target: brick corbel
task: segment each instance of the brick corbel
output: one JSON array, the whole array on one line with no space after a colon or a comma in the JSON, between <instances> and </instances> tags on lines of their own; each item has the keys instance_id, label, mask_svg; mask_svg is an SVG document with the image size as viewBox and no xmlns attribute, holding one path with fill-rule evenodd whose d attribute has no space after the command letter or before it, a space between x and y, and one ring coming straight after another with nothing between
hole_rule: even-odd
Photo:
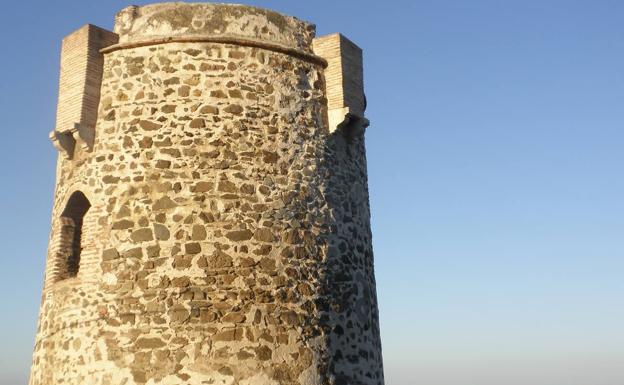
<instances>
[{"instance_id":1,"label":"brick corbel","mask_svg":"<svg viewBox=\"0 0 624 385\"><path fill-rule=\"evenodd\" d=\"M71 159L73 155L76 141L72 135L68 132L59 132L54 130L49 133L49 138L56 149L61 154L67 159Z\"/></svg>"},{"instance_id":2,"label":"brick corbel","mask_svg":"<svg viewBox=\"0 0 624 385\"><path fill-rule=\"evenodd\" d=\"M84 150L90 152L92 151L94 142L95 134L95 128L84 124L74 123L73 127L67 131L71 134L77 144Z\"/></svg>"},{"instance_id":3,"label":"brick corbel","mask_svg":"<svg viewBox=\"0 0 624 385\"><path fill-rule=\"evenodd\" d=\"M336 131L348 126L353 130L352 132L356 134L360 134L364 132L365 128L369 126L370 123L368 119L356 113L353 113L350 107L345 107L328 110L328 120L330 133Z\"/></svg>"}]
</instances>

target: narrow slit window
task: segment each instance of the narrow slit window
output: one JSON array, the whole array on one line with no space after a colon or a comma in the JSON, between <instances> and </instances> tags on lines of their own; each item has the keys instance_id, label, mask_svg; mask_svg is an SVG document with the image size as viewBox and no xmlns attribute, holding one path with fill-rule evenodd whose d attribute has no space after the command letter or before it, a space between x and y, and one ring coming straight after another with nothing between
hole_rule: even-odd
<instances>
[{"instance_id":1,"label":"narrow slit window","mask_svg":"<svg viewBox=\"0 0 624 385\"><path fill-rule=\"evenodd\" d=\"M64 229L65 253L66 258L64 262L65 266L65 274L62 275L62 278L68 278L77 276L80 265L80 258L83 247L83 223L84 217L91 206L85 195L81 191L76 191L70 197L61 217Z\"/></svg>"}]
</instances>

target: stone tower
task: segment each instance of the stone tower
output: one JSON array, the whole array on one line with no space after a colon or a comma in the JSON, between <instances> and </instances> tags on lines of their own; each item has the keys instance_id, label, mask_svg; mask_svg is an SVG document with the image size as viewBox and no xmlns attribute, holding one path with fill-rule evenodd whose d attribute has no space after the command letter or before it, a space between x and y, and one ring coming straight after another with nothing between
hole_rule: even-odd
<instances>
[{"instance_id":1,"label":"stone tower","mask_svg":"<svg viewBox=\"0 0 624 385\"><path fill-rule=\"evenodd\" d=\"M227 385L379 385L384 384L371 241L364 135L365 126L361 49L340 34L316 38L313 24L263 9L237 5L165 3L124 9L116 16L114 33L88 24L66 37L62 43L60 87L56 126L49 136L59 152L50 239L38 329L30 385L204 384Z\"/></svg>"}]
</instances>

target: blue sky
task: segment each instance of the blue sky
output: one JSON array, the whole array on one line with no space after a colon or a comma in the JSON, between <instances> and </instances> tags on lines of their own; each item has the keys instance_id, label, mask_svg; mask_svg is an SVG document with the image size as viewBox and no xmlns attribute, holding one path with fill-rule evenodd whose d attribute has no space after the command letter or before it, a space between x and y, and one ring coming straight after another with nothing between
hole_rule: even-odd
<instances>
[{"instance_id":1,"label":"blue sky","mask_svg":"<svg viewBox=\"0 0 624 385\"><path fill-rule=\"evenodd\" d=\"M624 385L624 2L604 0L434 1L264 1L242 2L266 7L315 22L319 35L339 31L358 43L365 51L365 79L371 125L367 132L372 221L387 385ZM0 111L4 147L0 153L0 272L0 298L4 317L0 317L0 383L9 385L26 383L37 318L52 203L56 154L46 136L54 124L61 37L88 22L111 29L114 13L129 3L105 1L4 2L0 18L2 37Z\"/></svg>"}]
</instances>

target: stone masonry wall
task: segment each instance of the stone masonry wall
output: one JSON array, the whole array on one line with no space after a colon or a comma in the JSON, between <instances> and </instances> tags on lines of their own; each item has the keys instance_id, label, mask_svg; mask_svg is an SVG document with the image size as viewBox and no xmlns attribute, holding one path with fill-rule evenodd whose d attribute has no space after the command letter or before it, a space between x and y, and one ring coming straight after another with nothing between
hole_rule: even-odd
<instances>
[{"instance_id":1,"label":"stone masonry wall","mask_svg":"<svg viewBox=\"0 0 624 385\"><path fill-rule=\"evenodd\" d=\"M75 384L107 384L383 385L383 376L373 262L363 133L345 129L330 133L327 124L327 100L322 61L257 46L201 41L187 41L120 47L105 54L94 151L77 154L73 159L59 158L48 263L30 385ZM77 277L57 280L59 270L57 245L63 234L61 215L72 192L84 192L91 206L84 218L81 263ZM193 4L173 8L186 21L188 11L222 18L229 23L242 19L261 30L269 14L274 25L281 25L275 13L260 13L253 7ZM290 17L286 22L302 35L293 36L297 42L311 41L313 26ZM148 15L158 14L158 6L150 6ZM162 7L171 16L171 3ZM141 8L131 10L139 18ZM309 44L301 49L312 52Z\"/></svg>"}]
</instances>

